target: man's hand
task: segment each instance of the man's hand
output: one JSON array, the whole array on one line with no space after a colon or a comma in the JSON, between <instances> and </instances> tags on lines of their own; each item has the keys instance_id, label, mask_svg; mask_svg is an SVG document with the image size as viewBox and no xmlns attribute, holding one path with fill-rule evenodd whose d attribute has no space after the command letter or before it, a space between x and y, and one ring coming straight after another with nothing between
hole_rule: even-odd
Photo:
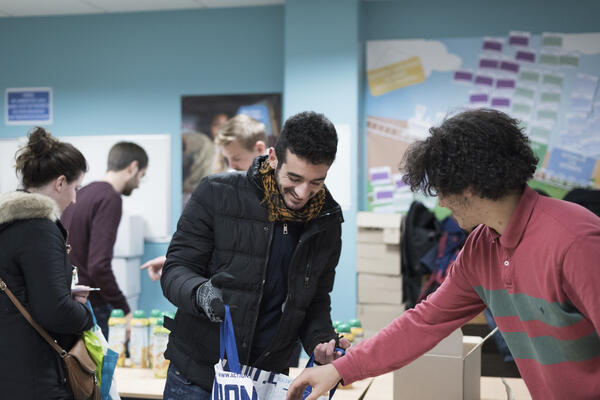
<instances>
[{"instance_id":1,"label":"man's hand","mask_svg":"<svg viewBox=\"0 0 600 400\"><path fill-rule=\"evenodd\" d=\"M332 364L327 365L314 367L305 369L292 383L289 388L287 393L286 400L301 400L303 396L305 388L309 385L312 386L312 392L305 400L316 400L320 395L324 395L341 380L341 376Z\"/></svg>"},{"instance_id":2,"label":"man's hand","mask_svg":"<svg viewBox=\"0 0 600 400\"><path fill-rule=\"evenodd\" d=\"M162 269L166 260L166 256L160 256L148 261L141 266L140 269L147 269L148 274L150 278L154 281L159 280L162 274Z\"/></svg>"},{"instance_id":3,"label":"man's hand","mask_svg":"<svg viewBox=\"0 0 600 400\"><path fill-rule=\"evenodd\" d=\"M196 292L196 303L205 313L212 322L222 322L225 316L225 311L222 292L221 288L227 283L233 281L234 277L227 273L219 273L214 276L208 281L199 286Z\"/></svg>"},{"instance_id":4,"label":"man's hand","mask_svg":"<svg viewBox=\"0 0 600 400\"><path fill-rule=\"evenodd\" d=\"M334 351L336 342L334 338L328 342L318 344L313 351L314 355L315 362L320 365L322 365L330 363L334 360L342 356L342 353L338 351ZM344 338L339 338L339 347L345 350L350 347L350 343L348 339Z\"/></svg>"}]
</instances>

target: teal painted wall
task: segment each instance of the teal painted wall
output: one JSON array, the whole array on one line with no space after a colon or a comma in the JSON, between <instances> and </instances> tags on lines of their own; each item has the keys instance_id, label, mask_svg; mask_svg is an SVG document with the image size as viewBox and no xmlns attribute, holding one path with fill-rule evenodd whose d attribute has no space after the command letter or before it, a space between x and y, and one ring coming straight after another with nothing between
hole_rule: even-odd
<instances>
[{"instance_id":1,"label":"teal painted wall","mask_svg":"<svg viewBox=\"0 0 600 400\"><path fill-rule=\"evenodd\" d=\"M347 320L356 316L356 250L357 174L358 113L359 51L359 0L287 0L285 7L284 96L283 101L285 117L306 110L313 110L323 113L335 124L347 124L350 128L350 158L352 162L349 170L351 201L349 209L343 211L345 221L342 225L342 253L336 271L336 278L332 297L332 319ZM338 158L343 150L338 147Z\"/></svg>"},{"instance_id":2,"label":"teal painted wall","mask_svg":"<svg viewBox=\"0 0 600 400\"><path fill-rule=\"evenodd\" d=\"M575 2L560 0L508 0L493 2L489 1L461 0L452 1L436 0L419 1L413 0L379 0L364 3L362 16L363 40L372 40L415 38L438 38L504 35L510 30L527 31L534 33L540 33L545 31L570 33L599 31L600 2L593 0L582 0Z\"/></svg>"},{"instance_id":3,"label":"teal painted wall","mask_svg":"<svg viewBox=\"0 0 600 400\"><path fill-rule=\"evenodd\" d=\"M278 92L283 91L283 6L166 12L156 12L56 17L0 18L0 109L4 110L4 92L7 87L49 86L53 88L54 104L54 122L48 129L57 136L68 135L135 134L168 133L172 135L171 158L173 162L170 191L172 208L171 218L173 231L181 211L181 95L232 94ZM143 271L140 307L148 310L152 308L174 309L164 297L158 282L151 282ZM0 125L0 138L18 137L27 134L28 126L6 126L3 121ZM142 261L165 254L168 244L147 243Z\"/></svg>"}]
</instances>

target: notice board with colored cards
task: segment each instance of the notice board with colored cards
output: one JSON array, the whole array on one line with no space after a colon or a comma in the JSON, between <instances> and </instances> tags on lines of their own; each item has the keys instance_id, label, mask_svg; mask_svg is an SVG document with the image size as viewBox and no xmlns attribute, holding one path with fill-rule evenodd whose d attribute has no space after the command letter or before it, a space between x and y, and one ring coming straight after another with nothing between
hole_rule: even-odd
<instances>
[{"instance_id":1,"label":"notice board with colored cards","mask_svg":"<svg viewBox=\"0 0 600 400\"><path fill-rule=\"evenodd\" d=\"M600 187L600 97L598 87L600 72L600 33L570 34L551 32L538 33L511 31L500 37L486 37L368 41L366 50L367 82L365 91L367 162L367 202L369 211L398 212L406 211L416 196L429 206L435 206L435 200L412 194L403 182L398 166L404 151L414 141L427 137L429 127L441 123L445 117L467 109L483 107L498 109L520 120L525 132L529 136L533 150L540 160L534 179L565 189L573 187Z\"/></svg>"}]
</instances>

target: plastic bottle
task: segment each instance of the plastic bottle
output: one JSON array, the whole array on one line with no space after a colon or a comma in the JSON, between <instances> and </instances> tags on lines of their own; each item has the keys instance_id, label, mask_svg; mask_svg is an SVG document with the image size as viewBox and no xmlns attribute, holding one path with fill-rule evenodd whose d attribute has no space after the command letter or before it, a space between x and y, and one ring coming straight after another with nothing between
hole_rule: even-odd
<instances>
[{"instance_id":1,"label":"plastic bottle","mask_svg":"<svg viewBox=\"0 0 600 400\"><path fill-rule=\"evenodd\" d=\"M169 365L169 360L164 359L164 353L166 350L170 331L163 326L163 316L157 319L157 323L153 329L152 335L154 346L153 344L152 360L153 370L155 378L166 378Z\"/></svg>"},{"instance_id":2,"label":"plastic bottle","mask_svg":"<svg viewBox=\"0 0 600 400\"><path fill-rule=\"evenodd\" d=\"M108 342L109 348L119 354L116 366L123 367L125 362L125 353L126 331L126 321L123 310L119 309L113 309L108 321L109 329L109 333Z\"/></svg>"},{"instance_id":3,"label":"plastic bottle","mask_svg":"<svg viewBox=\"0 0 600 400\"><path fill-rule=\"evenodd\" d=\"M349 324L351 329L351 333L354 335L354 339L356 340L362 338L364 332L360 320L356 319L350 319Z\"/></svg>"},{"instance_id":4,"label":"plastic bottle","mask_svg":"<svg viewBox=\"0 0 600 400\"><path fill-rule=\"evenodd\" d=\"M152 356L153 352L153 335L154 327L157 326L158 319L162 320L161 311L157 309L153 309L150 313L150 317L148 318L149 324L149 330L148 328L149 335L149 339L148 341L149 345L148 349L149 359L149 367L152 368L153 358Z\"/></svg>"},{"instance_id":5,"label":"plastic bottle","mask_svg":"<svg viewBox=\"0 0 600 400\"><path fill-rule=\"evenodd\" d=\"M133 314L133 318L131 324L131 335L129 345L129 350L131 362L131 366L135 368L148 368L148 320L144 311L142 310L136 310Z\"/></svg>"},{"instance_id":6,"label":"plastic bottle","mask_svg":"<svg viewBox=\"0 0 600 400\"><path fill-rule=\"evenodd\" d=\"M337 333L338 333L340 337L344 337L348 339L351 343L354 339L354 336L351 332L351 328L349 324L345 323L342 323L338 325L337 329Z\"/></svg>"}]
</instances>

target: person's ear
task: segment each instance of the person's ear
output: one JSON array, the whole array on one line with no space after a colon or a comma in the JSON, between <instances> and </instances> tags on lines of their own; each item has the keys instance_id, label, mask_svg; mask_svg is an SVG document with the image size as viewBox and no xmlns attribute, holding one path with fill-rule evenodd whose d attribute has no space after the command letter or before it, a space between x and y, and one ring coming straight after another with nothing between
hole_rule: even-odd
<instances>
[{"instance_id":1,"label":"person's ear","mask_svg":"<svg viewBox=\"0 0 600 400\"><path fill-rule=\"evenodd\" d=\"M266 149L266 146L264 142L259 140L259 141L256 142L254 147L255 151L258 155L263 155Z\"/></svg>"},{"instance_id":2,"label":"person's ear","mask_svg":"<svg viewBox=\"0 0 600 400\"><path fill-rule=\"evenodd\" d=\"M139 170L139 165L138 160L134 160L127 166L127 170L130 175L136 175Z\"/></svg>"},{"instance_id":3,"label":"person's ear","mask_svg":"<svg viewBox=\"0 0 600 400\"><path fill-rule=\"evenodd\" d=\"M57 178L56 179L54 184L56 192L61 192L66 185L67 184L67 180L65 175L61 175Z\"/></svg>"},{"instance_id":4,"label":"person's ear","mask_svg":"<svg viewBox=\"0 0 600 400\"><path fill-rule=\"evenodd\" d=\"M268 161L271 167L272 168L276 170L277 169L278 161L277 157L276 156L275 149L271 147L268 152Z\"/></svg>"}]
</instances>

